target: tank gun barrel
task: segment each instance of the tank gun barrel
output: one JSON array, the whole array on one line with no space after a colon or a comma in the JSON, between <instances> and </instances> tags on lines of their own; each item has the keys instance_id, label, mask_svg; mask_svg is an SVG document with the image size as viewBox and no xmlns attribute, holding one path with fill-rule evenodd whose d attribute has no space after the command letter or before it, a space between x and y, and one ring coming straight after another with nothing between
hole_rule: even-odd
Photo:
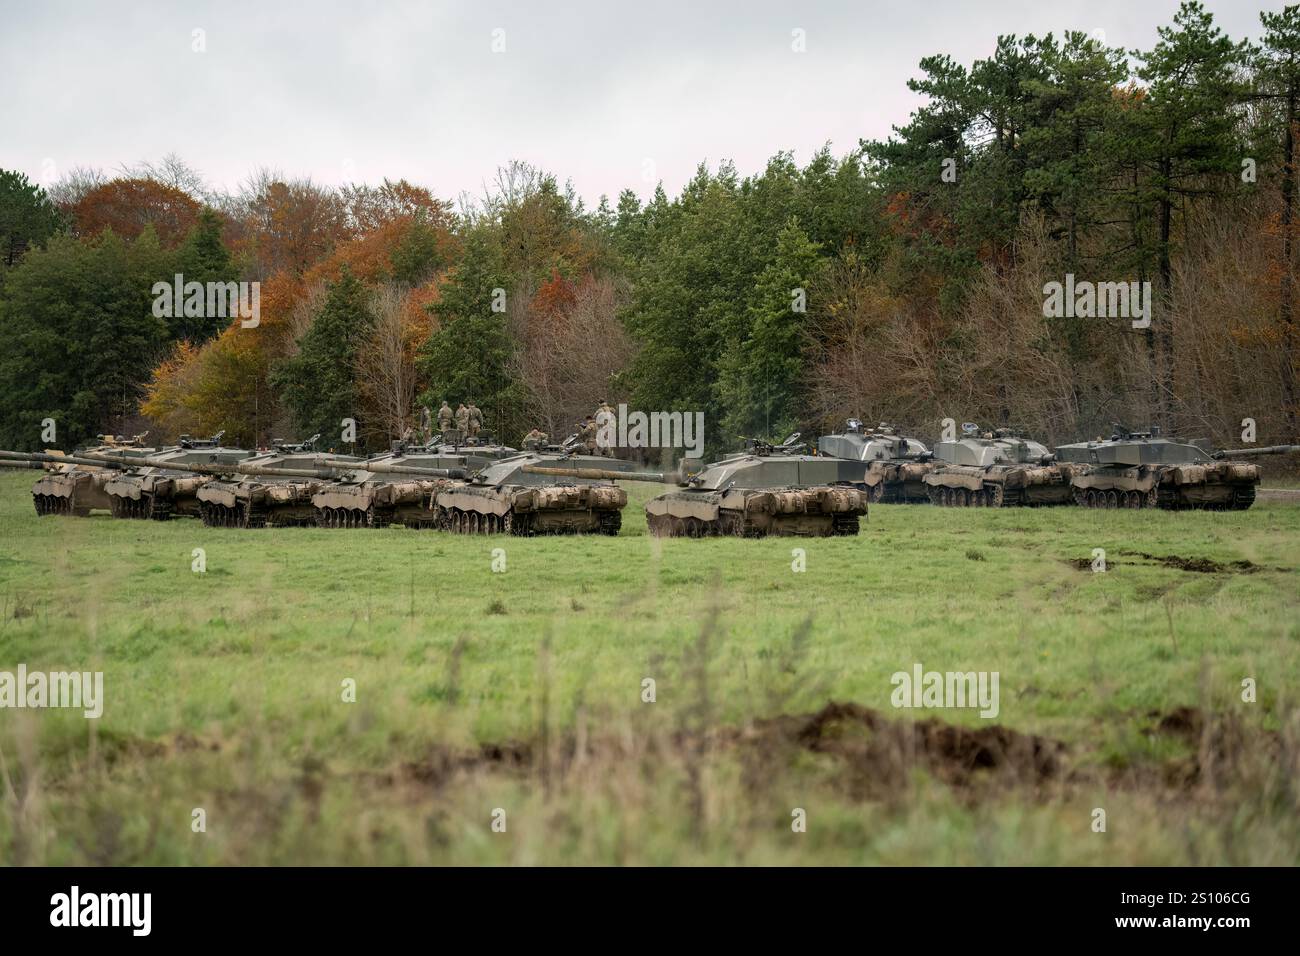
<instances>
[{"instance_id":1,"label":"tank gun barrel","mask_svg":"<svg viewBox=\"0 0 1300 956\"><path fill-rule=\"evenodd\" d=\"M394 463L381 461L349 461L326 457L319 460L326 467L352 471L365 471L381 474L409 475L419 477L463 479L467 477L467 470L459 468L448 469L410 465L399 465Z\"/></svg>"},{"instance_id":2,"label":"tank gun barrel","mask_svg":"<svg viewBox=\"0 0 1300 956\"><path fill-rule=\"evenodd\" d=\"M1229 457L1246 457L1300 453L1300 445L1293 444L1289 445L1282 445L1268 446L1250 449L1228 449L1214 453L1213 458L1218 459Z\"/></svg>"},{"instance_id":3,"label":"tank gun barrel","mask_svg":"<svg viewBox=\"0 0 1300 956\"><path fill-rule=\"evenodd\" d=\"M588 480L631 480L673 484L678 483L677 475L670 473L619 471L601 469L562 467L534 465L523 465L520 470L526 473L557 477L570 477Z\"/></svg>"},{"instance_id":4,"label":"tank gun barrel","mask_svg":"<svg viewBox=\"0 0 1300 956\"><path fill-rule=\"evenodd\" d=\"M178 462L159 458L135 456L120 456L109 453L96 453L80 456L43 456L43 460L98 465L106 464L120 468L154 468L166 471L217 476L235 474L270 477L299 477L329 479L335 478L338 469L331 467L299 467L241 462L224 463Z\"/></svg>"},{"instance_id":5,"label":"tank gun barrel","mask_svg":"<svg viewBox=\"0 0 1300 956\"><path fill-rule=\"evenodd\" d=\"M85 465L96 466L127 467L117 461L106 461L100 458L87 455L72 455L41 453L30 453L2 450L0 454L0 459L16 465L25 464L35 467L45 463Z\"/></svg>"}]
</instances>

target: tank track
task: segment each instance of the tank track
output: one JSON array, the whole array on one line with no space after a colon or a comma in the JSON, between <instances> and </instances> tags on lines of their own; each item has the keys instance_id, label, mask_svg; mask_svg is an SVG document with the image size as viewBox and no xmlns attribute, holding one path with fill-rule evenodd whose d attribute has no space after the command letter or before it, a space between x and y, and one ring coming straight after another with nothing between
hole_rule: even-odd
<instances>
[{"instance_id":1,"label":"tank track","mask_svg":"<svg viewBox=\"0 0 1300 956\"><path fill-rule=\"evenodd\" d=\"M929 499L933 505L945 507L1005 507L1023 504L1020 494L1008 496L1001 485L987 485L977 491L966 489L932 485L929 488Z\"/></svg>"},{"instance_id":2,"label":"tank track","mask_svg":"<svg viewBox=\"0 0 1300 956\"><path fill-rule=\"evenodd\" d=\"M395 508L376 509L373 505L367 509L351 508L315 508L315 523L317 527L332 528L383 528L393 523L395 519ZM418 523L412 527L420 527Z\"/></svg>"},{"instance_id":3,"label":"tank track","mask_svg":"<svg viewBox=\"0 0 1300 956\"><path fill-rule=\"evenodd\" d=\"M71 499L54 495L33 495L34 504L37 514L41 516L54 515L70 515L74 513Z\"/></svg>"},{"instance_id":4,"label":"tank track","mask_svg":"<svg viewBox=\"0 0 1300 956\"><path fill-rule=\"evenodd\" d=\"M1171 507L1161 502L1160 496L1155 488L1145 492L1133 490L1127 491L1115 489L1086 489L1074 488L1073 499L1078 506L1088 508L1113 509L1117 508L1140 509L1160 507L1165 508Z\"/></svg>"},{"instance_id":5,"label":"tank track","mask_svg":"<svg viewBox=\"0 0 1300 956\"><path fill-rule=\"evenodd\" d=\"M539 530L537 526L537 516L536 512L516 513L511 510L500 516L452 508L442 510L434 526L440 529L461 534L502 534L530 537L540 534L557 535L582 533L576 531L560 529ZM622 516L621 511L598 511L597 516L598 528L594 533L615 537L620 532Z\"/></svg>"},{"instance_id":6,"label":"tank track","mask_svg":"<svg viewBox=\"0 0 1300 956\"><path fill-rule=\"evenodd\" d=\"M647 528L651 536L699 538L717 536L757 539L769 536L769 531L746 520L743 514L736 512L723 512L716 521L708 521L698 518L669 515L647 515ZM852 514L831 514L829 536L854 536L860 533L860 516Z\"/></svg>"}]
</instances>

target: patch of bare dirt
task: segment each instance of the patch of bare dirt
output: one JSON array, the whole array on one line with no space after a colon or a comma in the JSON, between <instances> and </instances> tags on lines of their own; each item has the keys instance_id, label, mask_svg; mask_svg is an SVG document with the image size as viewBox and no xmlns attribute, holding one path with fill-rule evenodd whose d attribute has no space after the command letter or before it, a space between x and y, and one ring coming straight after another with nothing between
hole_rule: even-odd
<instances>
[{"instance_id":1,"label":"patch of bare dirt","mask_svg":"<svg viewBox=\"0 0 1300 956\"><path fill-rule=\"evenodd\" d=\"M1235 573L1250 574L1269 569L1246 560L1241 560L1220 563L1208 558L1187 558L1176 555L1156 555L1145 552L1123 551L1123 554L1136 556L1148 561L1179 570L1200 573Z\"/></svg>"}]
</instances>

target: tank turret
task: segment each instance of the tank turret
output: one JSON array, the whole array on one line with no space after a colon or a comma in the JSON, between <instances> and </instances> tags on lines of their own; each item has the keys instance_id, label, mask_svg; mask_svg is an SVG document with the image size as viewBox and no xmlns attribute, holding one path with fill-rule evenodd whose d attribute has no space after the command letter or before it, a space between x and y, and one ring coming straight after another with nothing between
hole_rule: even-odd
<instances>
[{"instance_id":1,"label":"tank turret","mask_svg":"<svg viewBox=\"0 0 1300 956\"><path fill-rule=\"evenodd\" d=\"M849 419L843 432L819 437L817 445L819 454L867 463L862 484L872 502L924 502L929 500L928 490L923 480L925 475L934 469L933 454L927 446L918 439L904 436L902 429L887 423L881 423L873 428L864 427L859 419Z\"/></svg>"},{"instance_id":2,"label":"tank turret","mask_svg":"<svg viewBox=\"0 0 1300 956\"><path fill-rule=\"evenodd\" d=\"M937 442L933 448L937 466L922 478L932 503L945 506L1032 506L1066 504L1071 500L1068 468L1062 468L1044 445L1023 437L1014 429L983 430L973 423L963 423L961 439Z\"/></svg>"}]
</instances>

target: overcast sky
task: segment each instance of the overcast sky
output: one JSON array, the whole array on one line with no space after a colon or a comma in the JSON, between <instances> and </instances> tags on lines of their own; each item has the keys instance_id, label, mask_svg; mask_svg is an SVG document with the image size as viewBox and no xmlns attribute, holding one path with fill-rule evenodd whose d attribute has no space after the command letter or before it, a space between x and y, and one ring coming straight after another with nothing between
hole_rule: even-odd
<instances>
[{"instance_id":1,"label":"overcast sky","mask_svg":"<svg viewBox=\"0 0 1300 956\"><path fill-rule=\"evenodd\" d=\"M647 197L659 179L673 195L702 161L734 160L742 174L759 170L774 152L789 148L801 162L826 141L838 155L903 123L919 100L904 85L924 55L945 52L964 64L992 53L997 34L1103 30L1109 44L1148 49L1177 8L1176 0L988 0L832 0L804 2L681 0L578 2L273 2L60 2L56 0L0 0L0 168L17 168L43 184L78 164L107 170L176 152L216 186L232 188L261 165L328 184L404 177L448 198L480 190L498 166L517 157L567 178L589 203L629 186ZM1260 36L1258 12L1281 9L1282 2L1207 0L1218 24L1235 38ZM805 52L794 52L795 30L802 30Z\"/></svg>"}]
</instances>

